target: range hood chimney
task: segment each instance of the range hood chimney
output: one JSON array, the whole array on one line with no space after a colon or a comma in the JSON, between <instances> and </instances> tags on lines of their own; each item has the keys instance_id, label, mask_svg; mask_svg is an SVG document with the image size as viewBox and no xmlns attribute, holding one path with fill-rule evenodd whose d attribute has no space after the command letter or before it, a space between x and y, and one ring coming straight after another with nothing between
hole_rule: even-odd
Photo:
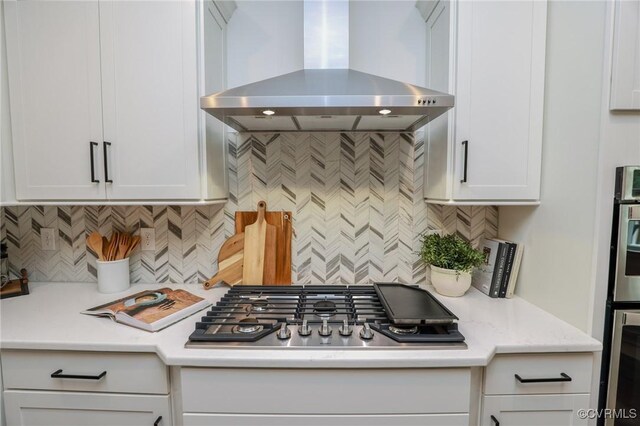
<instances>
[{"instance_id":1,"label":"range hood chimney","mask_svg":"<svg viewBox=\"0 0 640 426\"><path fill-rule=\"evenodd\" d=\"M349 0L304 0L304 69L287 74L234 88L201 98L201 108L238 131L415 131L454 106L454 96L421 87L349 69Z\"/></svg>"}]
</instances>

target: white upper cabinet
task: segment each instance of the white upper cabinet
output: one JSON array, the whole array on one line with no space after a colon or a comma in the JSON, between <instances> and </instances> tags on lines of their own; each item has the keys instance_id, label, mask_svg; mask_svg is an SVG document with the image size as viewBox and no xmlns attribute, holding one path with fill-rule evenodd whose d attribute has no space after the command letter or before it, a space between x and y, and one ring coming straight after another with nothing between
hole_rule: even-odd
<instances>
[{"instance_id":1,"label":"white upper cabinet","mask_svg":"<svg viewBox=\"0 0 640 426\"><path fill-rule=\"evenodd\" d=\"M14 161L16 178L16 198L21 199L61 199L78 200L105 198L105 187L97 182L104 181L101 170L102 122L100 67L99 6L97 2L4 1Z\"/></svg>"},{"instance_id":2,"label":"white upper cabinet","mask_svg":"<svg viewBox=\"0 0 640 426\"><path fill-rule=\"evenodd\" d=\"M218 3L206 2L201 15L203 31L200 45L202 50L201 54L203 68L200 74L202 78L201 85L204 89L204 95L219 92L226 88L226 42L225 19L228 19L229 7L229 2L221 2L220 5L226 5L227 9L217 7ZM225 125L219 120L203 111L200 111L200 120L205 125L201 127L202 133L201 138L206 141L206 155L203 159L203 169L207 170L205 184L205 198L213 199L226 198L228 190L228 175L225 163L221 165L220 158L227 159L227 145L225 139ZM221 11L228 15L223 15Z\"/></svg>"},{"instance_id":3,"label":"white upper cabinet","mask_svg":"<svg viewBox=\"0 0 640 426\"><path fill-rule=\"evenodd\" d=\"M455 107L444 117L434 120L426 129L426 150L425 197L428 202L444 203L505 204L530 203L539 200L543 115L546 25L546 3L537 1L503 2L441 1L428 8L427 29L427 87L455 94Z\"/></svg>"},{"instance_id":4,"label":"white upper cabinet","mask_svg":"<svg viewBox=\"0 0 640 426\"><path fill-rule=\"evenodd\" d=\"M610 110L640 110L640 1L626 1L616 0L615 5L612 68Z\"/></svg>"},{"instance_id":5,"label":"white upper cabinet","mask_svg":"<svg viewBox=\"0 0 640 426\"><path fill-rule=\"evenodd\" d=\"M100 3L100 36L101 42L104 140L108 142L106 171L111 182L107 186L108 199L200 199L200 174L198 160L198 120L199 108L196 37L195 3L175 1L148 2L122 1L105 1Z\"/></svg>"},{"instance_id":6,"label":"white upper cabinet","mask_svg":"<svg viewBox=\"0 0 640 426\"><path fill-rule=\"evenodd\" d=\"M205 132L205 119L199 107L199 97L207 93L206 75L212 72L220 76L216 81L216 90L224 90L224 26L226 22L213 2L187 1L138 2L109 0L83 2L14 0L6 2L7 40L15 170L18 200L178 201L224 200L227 196L224 126L220 125ZM218 20L214 22L205 15L217 12ZM209 53L204 46L205 42L216 47Z\"/></svg>"}]
</instances>

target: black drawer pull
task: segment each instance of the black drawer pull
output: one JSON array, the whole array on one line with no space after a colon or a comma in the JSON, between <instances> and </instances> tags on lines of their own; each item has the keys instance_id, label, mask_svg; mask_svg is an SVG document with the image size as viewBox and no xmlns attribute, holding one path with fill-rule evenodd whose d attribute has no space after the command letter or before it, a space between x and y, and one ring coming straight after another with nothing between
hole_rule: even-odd
<instances>
[{"instance_id":1,"label":"black drawer pull","mask_svg":"<svg viewBox=\"0 0 640 426\"><path fill-rule=\"evenodd\" d=\"M109 175L108 156L108 149L111 145L111 143L106 141L103 141L103 146L104 166L104 170L105 182L108 183L113 183L113 180L109 179Z\"/></svg>"},{"instance_id":2,"label":"black drawer pull","mask_svg":"<svg viewBox=\"0 0 640 426\"><path fill-rule=\"evenodd\" d=\"M461 180L459 181L462 183L466 183L467 181L468 165L468 141L466 140L461 142L464 148L463 155L464 155L463 168L463 176Z\"/></svg>"},{"instance_id":3,"label":"black drawer pull","mask_svg":"<svg viewBox=\"0 0 640 426\"><path fill-rule=\"evenodd\" d=\"M107 372L104 371L98 375L80 375L66 374L62 374L63 370L60 369L50 374L52 378L74 379L95 380L99 380L106 376Z\"/></svg>"},{"instance_id":4,"label":"black drawer pull","mask_svg":"<svg viewBox=\"0 0 640 426\"><path fill-rule=\"evenodd\" d=\"M94 147L98 146L98 143L94 142L90 142L90 162L91 182L93 183L97 183L101 182L99 180L95 178L95 174L94 155Z\"/></svg>"},{"instance_id":5,"label":"black drawer pull","mask_svg":"<svg viewBox=\"0 0 640 426\"><path fill-rule=\"evenodd\" d=\"M568 382L573 381L571 377L564 373L560 373L561 377L553 378L540 378L524 379L517 374L514 375L516 380L522 383L534 383L557 382Z\"/></svg>"},{"instance_id":6,"label":"black drawer pull","mask_svg":"<svg viewBox=\"0 0 640 426\"><path fill-rule=\"evenodd\" d=\"M155 421L153 424L153 426L158 426L162 419L162 416L159 416Z\"/></svg>"},{"instance_id":7,"label":"black drawer pull","mask_svg":"<svg viewBox=\"0 0 640 426\"><path fill-rule=\"evenodd\" d=\"M500 426L500 422L492 415L490 417L491 421L496 425L494 426Z\"/></svg>"}]
</instances>

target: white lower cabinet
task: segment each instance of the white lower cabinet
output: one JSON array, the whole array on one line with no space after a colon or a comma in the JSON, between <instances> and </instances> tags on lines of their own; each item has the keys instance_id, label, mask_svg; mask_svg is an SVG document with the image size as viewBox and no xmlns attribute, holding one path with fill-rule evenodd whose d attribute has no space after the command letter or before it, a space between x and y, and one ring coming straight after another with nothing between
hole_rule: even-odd
<instances>
[{"instance_id":1,"label":"white lower cabinet","mask_svg":"<svg viewBox=\"0 0 640 426\"><path fill-rule=\"evenodd\" d=\"M546 354L519 354L497 355L485 369L480 426L516 425L521 426L555 426L586 425L588 420L577 417L577 410L590 408L590 393L593 375L596 368L593 353L550 353Z\"/></svg>"},{"instance_id":2,"label":"white lower cabinet","mask_svg":"<svg viewBox=\"0 0 640 426\"><path fill-rule=\"evenodd\" d=\"M50 392L9 390L4 392L6 408L7 425L34 426L141 426L146 425L167 426L172 424L169 396L147 395L106 394L73 392Z\"/></svg>"},{"instance_id":3,"label":"white lower cabinet","mask_svg":"<svg viewBox=\"0 0 640 426\"><path fill-rule=\"evenodd\" d=\"M169 426L173 424L170 396L168 369L154 353L132 353L64 351L4 350L2 354L3 395L7 425L12 426L147 426Z\"/></svg>"},{"instance_id":4,"label":"white lower cabinet","mask_svg":"<svg viewBox=\"0 0 640 426\"><path fill-rule=\"evenodd\" d=\"M469 425L469 414L429 414L407 415L286 415L240 415L218 414L198 414L190 413L183 416L184 426L211 426L215 425L236 426L324 426L328 425L337 426L464 426Z\"/></svg>"},{"instance_id":5,"label":"white lower cabinet","mask_svg":"<svg viewBox=\"0 0 640 426\"><path fill-rule=\"evenodd\" d=\"M535 426L586 425L589 420L580 418L577 414L577 410L589 408L590 394L553 394L549 395L517 395L483 396L483 412L480 424L484 426L514 425L523 426Z\"/></svg>"},{"instance_id":6,"label":"white lower cabinet","mask_svg":"<svg viewBox=\"0 0 640 426\"><path fill-rule=\"evenodd\" d=\"M466 368L402 369L324 369L182 368L180 374L183 418L184 426L225 425L304 425L403 425L469 425L469 414L471 402L471 370Z\"/></svg>"}]
</instances>

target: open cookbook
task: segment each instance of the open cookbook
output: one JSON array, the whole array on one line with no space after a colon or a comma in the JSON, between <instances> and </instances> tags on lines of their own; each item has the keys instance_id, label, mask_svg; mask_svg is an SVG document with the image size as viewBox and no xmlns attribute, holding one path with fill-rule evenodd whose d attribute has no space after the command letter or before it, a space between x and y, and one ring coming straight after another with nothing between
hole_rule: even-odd
<instances>
[{"instance_id":1,"label":"open cookbook","mask_svg":"<svg viewBox=\"0 0 640 426\"><path fill-rule=\"evenodd\" d=\"M210 302L187 291L179 289L162 288L160 289L143 291L106 304L94 307L82 312L84 314L111 318L117 322L148 331L155 332L183 319L211 305Z\"/></svg>"}]
</instances>

